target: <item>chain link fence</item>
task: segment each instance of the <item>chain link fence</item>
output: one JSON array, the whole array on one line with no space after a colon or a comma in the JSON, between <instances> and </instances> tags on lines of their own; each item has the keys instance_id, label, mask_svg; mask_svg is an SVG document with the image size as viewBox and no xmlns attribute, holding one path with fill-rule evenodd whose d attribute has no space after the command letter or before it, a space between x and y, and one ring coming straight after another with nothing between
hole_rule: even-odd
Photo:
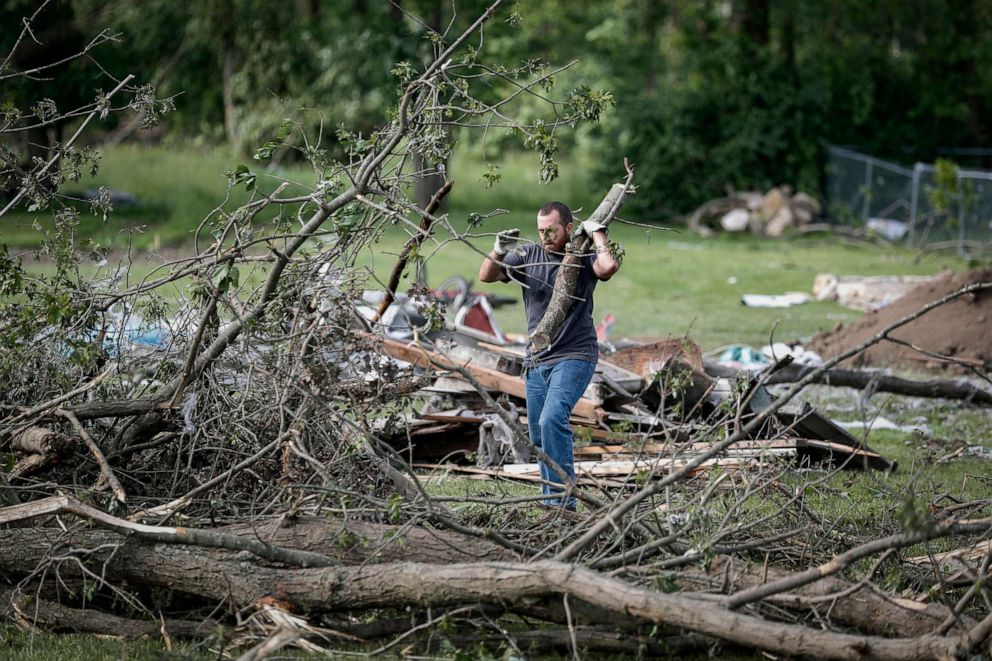
<instances>
[{"instance_id":1,"label":"chain link fence","mask_svg":"<svg viewBox=\"0 0 992 661\"><path fill-rule=\"evenodd\" d=\"M949 165L917 163L910 168L837 146L829 146L826 170L826 214L833 223L865 228L892 240L903 241L916 248L955 245L959 254L967 254L975 247L992 240L992 172L957 168Z\"/></svg>"}]
</instances>

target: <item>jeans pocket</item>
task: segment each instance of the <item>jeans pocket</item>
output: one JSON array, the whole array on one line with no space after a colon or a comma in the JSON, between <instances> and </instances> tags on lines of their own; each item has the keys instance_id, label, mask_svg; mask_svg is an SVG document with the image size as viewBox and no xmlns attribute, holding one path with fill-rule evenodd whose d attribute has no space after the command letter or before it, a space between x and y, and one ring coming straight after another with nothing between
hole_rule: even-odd
<instances>
[{"instance_id":1,"label":"jeans pocket","mask_svg":"<svg viewBox=\"0 0 992 661\"><path fill-rule=\"evenodd\" d=\"M568 360L563 362L562 367L564 373L562 375L562 385L565 389L576 401L582 396L590 381L595 369L595 364L587 361L579 360Z\"/></svg>"}]
</instances>

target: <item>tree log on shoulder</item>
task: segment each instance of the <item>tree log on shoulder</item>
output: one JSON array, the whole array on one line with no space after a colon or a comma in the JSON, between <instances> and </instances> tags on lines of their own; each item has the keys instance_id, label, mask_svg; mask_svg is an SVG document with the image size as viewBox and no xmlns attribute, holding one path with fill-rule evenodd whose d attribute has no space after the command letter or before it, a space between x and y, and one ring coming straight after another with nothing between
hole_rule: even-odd
<instances>
[{"instance_id":1,"label":"tree log on shoulder","mask_svg":"<svg viewBox=\"0 0 992 661\"><path fill-rule=\"evenodd\" d=\"M583 255L588 253L592 239L586 236L580 245L570 242L566 248L567 252L557 273L552 295L544 315L530 337L534 350L539 351L548 348L557 337L574 300ZM625 183L614 184L588 220L608 225L618 211L630 189L633 172L629 171L628 177Z\"/></svg>"}]
</instances>

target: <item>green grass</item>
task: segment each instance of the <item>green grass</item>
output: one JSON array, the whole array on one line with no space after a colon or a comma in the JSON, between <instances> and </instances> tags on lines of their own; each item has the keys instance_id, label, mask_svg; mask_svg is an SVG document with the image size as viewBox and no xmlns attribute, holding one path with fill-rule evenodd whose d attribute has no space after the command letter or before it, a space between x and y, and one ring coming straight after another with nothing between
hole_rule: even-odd
<instances>
[{"instance_id":1,"label":"green grass","mask_svg":"<svg viewBox=\"0 0 992 661\"><path fill-rule=\"evenodd\" d=\"M196 652L193 647L181 641L173 641L173 653L169 653L165 644L161 638L141 640L127 640L87 634L67 634L29 633L8 625L0 625L0 653L5 661L48 661L52 659L70 659L82 661L100 661L111 659L124 661L130 659L157 659L172 658L195 659L216 659L217 655L204 651Z\"/></svg>"},{"instance_id":2,"label":"green grass","mask_svg":"<svg viewBox=\"0 0 992 661\"><path fill-rule=\"evenodd\" d=\"M610 237L624 245L625 257L622 269L611 281L598 284L594 314L597 321L610 312L618 318L612 338L689 336L707 350L734 343L761 345L773 337L780 340L806 339L817 332L854 321L860 314L828 302L813 302L787 309L746 308L739 303L742 293L776 294L791 291L810 292L815 275L823 271L841 275L932 274L946 268L965 269L965 261L949 256L930 256L918 261L915 253L903 249L848 245L834 238L768 239L746 235L720 235L705 240L685 232L613 224ZM173 245L183 253L198 222L225 199L226 183L223 173L244 160L221 148L186 147L178 148L122 146L105 151L97 178L80 183L79 188L107 185L135 194L144 203L140 209L120 209L107 224L85 211L79 234L122 249L127 243L129 227L141 229L132 238L137 251L135 273L144 273L160 260L144 255L142 249ZM435 241L420 251L428 258L429 283L436 285L452 274L475 280L482 254L490 250L493 233L511 227L521 227L525 238L536 238L535 213L543 202L556 198L589 212L604 192L588 185L589 156L580 152L562 156L560 178L548 186L537 183L537 163L533 154L510 154L502 159L501 182L487 188L481 179L486 167L476 151L461 147L455 151L448 173L456 183L450 196L449 222L460 232L466 232L469 214L504 209L509 213L486 219L469 233L473 248L463 243ZM381 281L387 277L408 234L394 226L359 261L373 269ZM32 214L18 213L0 226L0 240L19 250L38 247L41 235L31 227ZM298 168L259 175L259 189L270 192L284 176L302 182L312 181L312 174ZM521 305L497 309L497 318L505 331L525 331ZM478 290L520 297L516 285L482 284ZM240 186L227 207L247 198ZM35 270L44 273L48 267L42 262Z\"/></svg>"},{"instance_id":3,"label":"green grass","mask_svg":"<svg viewBox=\"0 0 992 661\"><path fill-rule=\"evenodd\" d=\"M248 200L248 194L242 185L233 190L231 199L224 205L227 189L226 171L234 170L241 162L255 169L258 164L225 148L187 145L177 148L122 145L101 151L100 165L96 176L85 175L81 181L66 183L62 193L78 198L84 190L105 186L134 195L139 203L134 206L119 206L106 223L84 203L74 204L81 211L78 235L119 249L130 244L141 249L186 244L200 221L220 205L229 210ZM50 211L33 212L19 211L5 218L0 231L0 240L15 248L32 248L38 245L41 235L32 225L37 222L43 229L51 226ZM305 182L308 172L301 168L281 168L269 173L258 171L258 190L270 194L284 179ZM285 195L302 194L303 188L291 185Z\"/></svg>"},{"instance_id":4,"label":"green grass","mask_svg":"<svg viewBox=\"0 0 992 661\"><path fill-rule=\"evenodd\" d=\"M747 308L740 303L742 293L780 294L789 291L811 292L816 274L828 271L839 275L932 274L947 268L964 269L964 262L952 257L931 257L916 263L914 253L898 249L884 250L847 245L834 239L772 240L749 236L720 236L704 239L692 235L621 225L611 228L611 238L623 244L626 253L621 271L609 281L597 284L594 314L597 322L610 312L618 319L611 338L689 336L707 350L734 343L761 345L773 337L777 340L804 340L839 323L850 324L862 314L830 302L812 302L786 309ZM452 274L476 280L481 256L463 244L449 243L438 248L428 262L429 281L435 286ZM367 262L380 274L387 275L405 238L396 233L384 236L377 253L367 256ZM496 317L505 331L521 333L526 329L521 305L498 308ZM488 221L481 231L493 232L513 226L521 227L524 236L536 240L533 217L522 217ZM520 297L520 288L514 284L477 284L477 290ZM493 240L488 235L472 241L478 250L488 251Z\"/></svg>"},{"instance_id":5,"label":"green grass","mask_svg":"<svg viewBox=\"0 0 992 661\"><path fill-rule=\"evenodd\" d=\"M67 196L79 198L85 190L106 186L134 195L139 200L136 206L119 206L106 223L84 203L73 203L81 212L78 234L118 249L131 245L140 248L182 246L190 241L192 230L219 205L230 211L249 199L243 186L235 186L227 202L227 173L243 163L256 174L258 191L269 194L284 181L294 182L283 195L302 195L317 181L312 169L300 164L266 170L265 164L234 153L226 147L183 144L167 146L124 145L99 150L99 167L95 177L86 173L80 181L67 183L62 190ZM598 203L597 195L586 186L585 159L580 154L561 163L561 178L548 185L538 184L536 158L531 154L509 154L499 170L502 180L496 187L486 187L481 176L487 169L476 151L467 147L456 150L449 167L449 175L457 182L449 198L454 219L463 223L470 212L507 209L513 218L532 217L540 200L562 199L577 207ZM0 227L0 240L15 248L36 248L41 238L35 224L45 229L51 226L49 210L30 213L24 210L11 213Z\"/></svg>"}]
</instances>

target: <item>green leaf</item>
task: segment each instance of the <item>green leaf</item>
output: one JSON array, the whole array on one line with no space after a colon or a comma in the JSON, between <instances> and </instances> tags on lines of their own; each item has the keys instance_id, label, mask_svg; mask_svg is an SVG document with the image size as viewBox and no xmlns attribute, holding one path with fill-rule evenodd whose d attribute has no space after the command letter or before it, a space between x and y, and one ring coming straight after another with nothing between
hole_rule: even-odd
<instances>
[{"instance_id":1,"label":"green leaf","mask_svg":"<svg viewBox=\"0 0 992 661\"><path fill-rule=\"evenodd\" d=\"M283 140L291 134L294 128L294 124L290 119L286 118L280 124L277 131L276 136L279 140Z\"/></svg>"}]
</instances>

